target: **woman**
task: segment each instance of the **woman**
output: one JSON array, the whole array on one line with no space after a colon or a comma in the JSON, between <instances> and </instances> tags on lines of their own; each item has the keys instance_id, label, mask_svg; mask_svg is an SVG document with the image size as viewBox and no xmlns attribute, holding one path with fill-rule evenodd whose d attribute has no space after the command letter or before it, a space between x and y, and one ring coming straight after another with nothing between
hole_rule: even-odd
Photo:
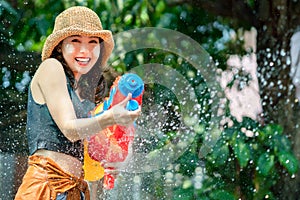
<instances>
[{"instance_id":1,"label":"woman","mask_svg":"<svg viewBox=\"0 0 300 200\"><path fill-rule=\"evenodd\" d=\"M140 108L136 111L128 111L124 108L131 97L130 95L122 102L103 114L94 118L88 118L88 113L105 95L105 83L102 72L112 51L114 44L111 32L103 29L99 17L91 10L85 7L76 6L67 9L56 17L53 33L49 35L43 47L42 56L42 62L35 74L30 85L28 101L27 133L29 146L29 166L17 193L15 199L70 199L74 200L81 199L89 199L89 191L86 183L83 179L82 167L83 155L83 144L82 140L94 134L111 125L116 124L127 126L133 123L140 114ZM108 139L103 136L104 143Z\"/></svg>"}]
</instances>

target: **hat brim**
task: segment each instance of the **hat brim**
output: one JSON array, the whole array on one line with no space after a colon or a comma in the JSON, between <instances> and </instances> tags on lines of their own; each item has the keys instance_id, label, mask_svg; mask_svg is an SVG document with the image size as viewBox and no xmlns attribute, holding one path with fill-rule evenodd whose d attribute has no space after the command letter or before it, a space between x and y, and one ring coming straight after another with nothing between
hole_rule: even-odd
<instances>
[{"instance_id":1,"label":"hat brim","mask_svg":"<svg viewBox=\"0 0 300 200\"><path fill-rule=\"evenodd\" d=\"M75 35L91 36L96 37L103 39L104 52L102 51L101 50L102 58L102 63L107 63L108 59L112 52L114 45L113 37L111 31L107 30L93 31L85 30L78 28L70 27L65 29L57 31L56 32L49 35L46 40L43 47L42 54L42 61L43 61L51 56L52 52L54 49L61 41L70 36Z\"/></svg>"}]
</instances>

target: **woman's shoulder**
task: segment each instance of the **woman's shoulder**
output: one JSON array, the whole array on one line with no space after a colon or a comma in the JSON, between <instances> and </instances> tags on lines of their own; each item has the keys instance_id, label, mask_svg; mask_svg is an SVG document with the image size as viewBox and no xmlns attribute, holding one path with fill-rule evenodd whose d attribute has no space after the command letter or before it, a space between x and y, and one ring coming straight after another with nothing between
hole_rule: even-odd
<instances>
[{"instance_id":1,"label":"woman's shoulder","mask_svg":"<svg viewBox=\"0 0 300 200\"><path fill-rule=\"evenodd\" d=\"M50 70L59 70L63 69L63 67L61 63L61 62L54 58L49 58L45 60L40 64L39 69L41 68L42 69L47 69L47 71Z\"/></svg>"},{"instance_id":2,"label":"woman's shoulder","mask_svg":"<svg viewBox=\"0 0 300 200\"><path fill-rule=\"evenodd\" d=\"M62 65L57 59L53 58L48 58L41 63L36 72L36 75L43 75L52 76L56 76L60 74L64 74L64 70Z\"/></svg>"},{"instance_id":3,"label":"woman's shoulder","mask_svg":"<svg viewBox=\"0 0 300 200\"><path fill-rule=\"evenodd\" d=\"M53 58L49 58L49 59L44 60L40 65L35 73L31 83L31 88L33 97L37 103L38 102L40 104L44 104L45 102L44 96L41 91L41 89L44 90L51 86L55 85L56 82L63 83L65 82L65 76L64 72L63 67L59 61Z\"/></svg>"},{"instance_id":4,"label":"woman's shoulder","mask_svg":"<svg viewBox=\"0 0 300 200\"><path fill-rule=\"evenodd\" d=\"M33 80L35 80L38 82L45 80L53 79L58 80L60 76L61 78L65 77L65 73L62 65L57 59L53 58L48 58L41 63L34 75Z\"/></svg>"}]
</instances>

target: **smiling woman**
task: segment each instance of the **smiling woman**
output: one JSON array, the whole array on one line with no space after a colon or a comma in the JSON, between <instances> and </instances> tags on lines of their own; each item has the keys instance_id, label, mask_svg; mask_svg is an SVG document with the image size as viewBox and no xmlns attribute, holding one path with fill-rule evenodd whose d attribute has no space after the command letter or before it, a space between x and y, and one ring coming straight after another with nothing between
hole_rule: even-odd
<instances>
[{"instance_id":1,"label":"smiling woman","mask_svg":"<svg viewBox=\"0 0 300 200\"><path fill-rule=\"evenodd\" d=\"M90 199L89 190L83 176L82 164L83 160L83 140L99 132L109 126L116 124L124 126L132 125L141 112L140 108L135 111L129 111L124 108L131 98L130 94L121 102L108 111L96 117L89 118L88 114L104 97L106 86L102 71L112 51L114 44L111 32L103 29L98 15L90 9L78 6L69 8L57 16L53 32L47 38L42 51L42 62L36 72L30 84L28 97L27 116L27 133L29 149L29 166L17 193L15 199L70 199L75 200ZM98 138L107 143L108 137L104 135ZM114 165L112 162L105 165Z\"/></svg>"},{"instance_id":2,"label":"smiling woman","mask_svg":"<svg viewBox=\"0 0 300 200\"><path fill-rule=\"evenodd\" d=\"M78 81L80 78L81 74L85 74L89 72L90 70L95 64L99 57L100 53L100 44L99 39L98 37L94 37L82 36L76 35L78 36L71 36L63 40L62 44L61 45L61 49L63 56L64 59L70 68L73 73L76 80Z\"/></svg>"}]
</instances>

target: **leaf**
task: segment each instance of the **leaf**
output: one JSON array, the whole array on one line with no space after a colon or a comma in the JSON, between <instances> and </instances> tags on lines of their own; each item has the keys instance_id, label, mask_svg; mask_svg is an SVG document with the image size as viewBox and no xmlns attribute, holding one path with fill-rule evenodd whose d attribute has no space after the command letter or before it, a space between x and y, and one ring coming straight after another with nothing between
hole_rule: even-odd
<instances>
[{"instance_id":1,"label":"leaf","mask_svg":"<svg viewBox=\"0 0 300 200\"><path fill-rule=\"evenodd\" d=\"M257 129L258 125L259 126L257 122L258 121L256 121L249 117L243 116L242 121L242 127L244 127L249 130L256 129Z\"/></svg>"},{"instance_id":2,"label":"leaf","mask_svg":"<svg viewBox=\"0 0 300 200\"><path fill-rule=\"evenodd\" d=\"M156 6L156 10L155 8L156 14L160 14L160 16L162 12L163 14L164 9L165 11L166 6L164 1L159 1Z\"/></svg>"},{"instance_id":3,"label":"leaf","mask_svg":"<svg viewBox=\"0 0 300 200\"><path fill-rule=\"evenodd\" d=\"M47 33L48 28L49 30L50 25L46 18L44 17L46 16L40 16L38 19L37 17L35 21L37 28L37 29L41 35L46 35Z\"/></svg>"},{"instance_id":4,"label":"leaf","mask_svg":"<svg viewBox=\"0 0 300 200\"><path fill-rule=\"evenodd\" d=\"M278 124L269 124L263 128L263 131L268 135L277 135L277 134L279 135L283 133L283 127Z\"/></svg>"},{"instance_id":5,"label":"leaf","mask_svg":"<svg viewBox=\"0 0 300 200\"><path fill-rule=\"evenodd\" d=\"M226 128L222 133L222 138L223 140L231 142L236 141L236 139L239 133L237 130L238 129L234 126L235 127Z\"/></svg>"},{"instance_id":6,"label":"leaf","mask_svg":"<svg viewBox=\"0 0 300 200\"><path fill-rule=\"evenodd\" d=\"M173 198L171 199L176 200L189 200L193 199L193 187L191 187L187 189L180 188L175 190L173 196Z\"/></svg>"},{"instance_id":7,"label":"leaf","mask_svg":"<svg viewBox=\"0 0 300 200\"><path fill-rule=\"evenodd\" d=\"M228 146L225 142L225 144L221 141L219 141L214 148L214 149L211 154L215 165L220 166L225 164L229 156L229 151Z\"/></svg>"},{"instance_id":8,"label":"leaf","mask_svg":"<svg viewBox=\"0 0 300 200\"><path fill-rule=\"evenodd\" d=\"M283 131L283 129L280 125L276 124L269 124L267 125L258 131L259 133L258 137L260 141L265 141L266 139L268 143L269 142L269 138L274 136L277 135L282 135Z\"/></svg>"},{"instance_id":9,"label":"leaf","mask_svg":"<svg viewBox=\"0 0 300 200\"><path fill-rule=\"evenodd\" d=\"M299 167L298 162L298 161L294 155L290 153L286 152L281 152L278 157L279 157L279 161L287 170L291 175L296 173L297 172Z\"/></svg>"},{"instance_id":10,"label":"leaf","mask_svg":"<svg viewBox=\"0 0 300 200\"><path fill-rule=\"evenodd\" d=\"M0 17L2 13L2 9L6 10L12 15L17 16L18 14L16 10L8 3L6 2L8 1L0 0L0 6L1 4L0 11Z\"/></svg>"},{"instance_id":11,"label":"leaf","mask_svg":"<svg viewBox=\"0 0 300 200\"><path fill-rule=\"evenodd\" d=\"M215 190L217 191L213 191L210 195L210 198L214 200L233 200L235 199L234 195L227 191L223 190Z\"/></svg>"},{"instance_id":12,"label":"leaf","mask_svg":"<svg viewBox=\"0 0 300 200\"><path fill-rule=\"evenodd\" d=\"M289 140L286 135L274 135L276 136L272 137L271 142L272 140L272 147L274 150L275 154L277 154L279 152L290 152L291 150L291 144Z\"/></svg>"},{"instance_id":13,"label":"leaf","mask_svg":"<svg viewBox=\"0 0 300 200\"><path fill-rule=\"evenodd\" d=\"M237 141L234 146L234 151L237 158L241 167L243 168L243 167L247 166L248 162L250 159L251 155L249 146L245 143L241 141Z\"/></svg>"},{"instance_id":14,"label":"leaf","mask_svg":"<svg viewBox=\"0 0 300 200\"><path fill-rule=\"evenodd\" d=\"M259 173L260 173L265 176L267 176L272 168L273 168L275 163L274 160L275 156L273 155L268 154L270 153L265 153L263 154L259 157L258 162L257 164Z\"/></svg>"}]
</instances>

